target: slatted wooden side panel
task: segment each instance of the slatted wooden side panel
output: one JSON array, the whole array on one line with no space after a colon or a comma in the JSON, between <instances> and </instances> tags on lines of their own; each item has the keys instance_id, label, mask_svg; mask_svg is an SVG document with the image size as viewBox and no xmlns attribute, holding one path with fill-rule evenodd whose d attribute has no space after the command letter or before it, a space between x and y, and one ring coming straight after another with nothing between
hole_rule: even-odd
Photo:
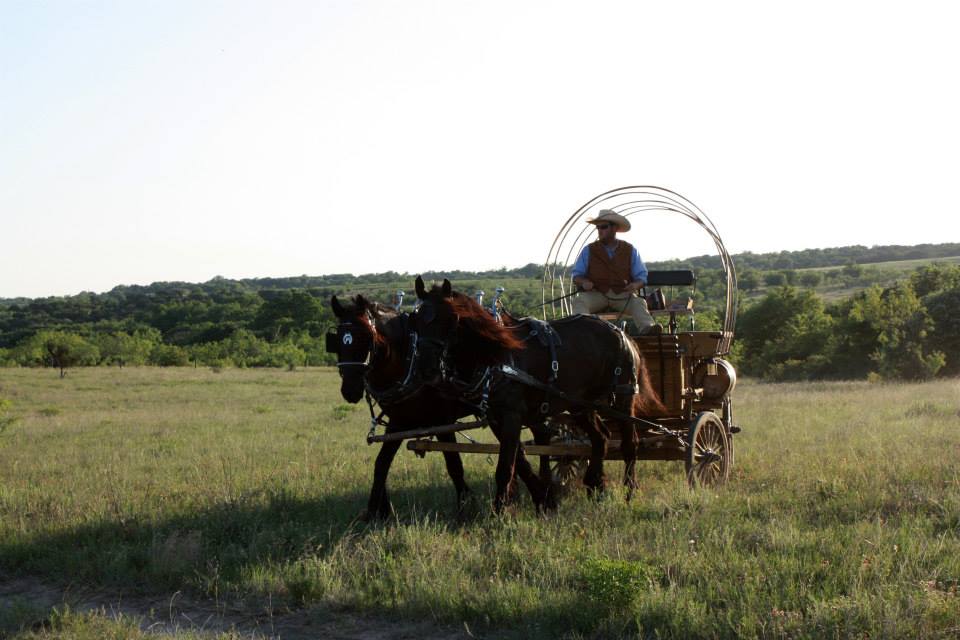
<instances>
[{"instance_id":1,"label":"slatted wooden side panel","mask_svg":"<svg viewBox=\"0 0 960 640\"><path fill-rule=\"evenodd\" d=\"M683 393L685 385L685 374L682 364L680 345L677 335L662 335L660 336L639 336L634 339L644 359L654 389L660 397L667 410L664 416L675 416L683 413L684 403Z\"/></svg>"}]
</instances>

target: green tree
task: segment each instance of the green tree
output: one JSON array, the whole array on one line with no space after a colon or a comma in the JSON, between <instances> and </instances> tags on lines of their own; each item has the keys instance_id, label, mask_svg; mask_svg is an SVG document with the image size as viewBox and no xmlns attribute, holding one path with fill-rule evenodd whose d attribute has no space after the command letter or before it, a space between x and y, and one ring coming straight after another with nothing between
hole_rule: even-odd
<instances>
[{"instance_id":1,"label":"green tree","mask_svg":"<svg viewBox=\"0 0 960 640\"><path fill-rule=\"evenodd\" d=\"M842 269L842 275L851 280L857 280L863 276L864 268L855 262L848 262Z\"/></svg>"},{"instance_id":2,"label":"green tree","mask_svg":"<svg viewBox=\"0 0 960 640\"><path fill-rule=\"evenodd\" d=\"M292 342L287 341L271 345L269 366L282 367L292 370L299 366L305 365L306 359L306 355L304 351Z\"/></svg>"},{"instance_id":3,"label":"green tree","mask_svg":"<svg viewBox=\"0 0 960 640\"><path fill-rule=\"evenodd\" d=\"M233 363L229 355L226 341L218 341L192 345L189 349L190 359L196 364L213 367L220 367L232 365Z\"/></svg>"},{"instance_id":4,"label":"green tree","mask_svg":"<svg viewBox=\"0 0 960 640\"><path fill-rule=\"evenodd\" d=\"M743 291L751 292L757 289L761 282L761 278L759 272L754 269L747 269L738 275L738 285Z\"/></svg>"},{"instance_id":5,"label":"green tree","mask_svg":"<svg viewBox=\"0 0 960 640\"><path fill-rule=\"evenodd\" d=\"M933 322L924 306L913 290L909 282L902 282L886 289L873 286L855 299L850 309L849 319L866 327L860 327L860 333L873 333L876 337L874 350L869 356L878 375L885 379L926 379L932 377L944 366L946 359L942 351L929 349L928 334L933 327Z\"/></svg>"},{"instance_id":6,"label":"green tree","mask_svg":"<svg viewBox=\"0 0 960 640\"><path fill-rule=\"evenodd\" d=\"M831 307L830 311L835 320L836 328L830 339L829 350L834 376L841 378L864 378L876 368L872 356L879 346L880 325L872 320L878 315L872 310L880 308L882 289L877 286L873 286Z\"/></svg>"},{"instance_id":7,"label":"green tree","mask_svg":"<svg viewBox=\"0 0 960 640\"><path fill-rule=\"evenodd\" d=\"M781 272L768 272L764 274L763 279L765 284L770 287L776 287L783 286L787 284L786 276Z\"/></svg>"},{"instance_id":8,"label":"green tree","mask_svg":"<svg viewBox=\"0 0 960 640\"><path fill-rule=\"evenodd\" d=\"M960 265L953 265L941 263L936 263L917 268L910 276L910 283L917 296L922 298L935 293L960 286Z\"/></svg>"},{"instance_id":9,"label":"green tree","mask_svg":"<svg viewBox=\"0 0 960 640\"><path fill-rule=\"evenodd\" d=\"M800 275L799 281L802 286L809 288L814 288L820 285L823 280L823 276L821 272L817 271L806 271Z\"/></svg>"},{"instance_id":10,"label":"green tree","mask_svg":"<svg viewBox=\"0 0 960 640\"><path fill-rule=\"evenodd\" d=\"M773 379L792 379L816 377L825 373L829 366L825 348L833 327L833 319L826 313L822 299L809 290L800 291L792 287L781 287L769 293L761 300L747 307L740 315L737 329L738 341L742 346L740 358L745 373Z\"/></svg>"},{"instance_id":11,"label":"green tree","mask_svg":"<svg viewBox=\"0 0 960 640\"><path fill-rule=\"evenodd\" d=\"M153 345L148 358L148 363L157 366L186 366L189 362L189 354L183 347L161 343L157 343Z\"/></svg>"},{"instance_id":12,"label":"green tree","mask_svg":"<svg viewBox=\"0 0 960 640\"><path fill-rule=\"evenodd\" d=\"M141 365L146 363L154 346L160 341L148 332L139 331L132 335L124 332L97 335L96 342L100 352L101 362L108 364L115 364L122 368L126 365Z\"/></svg>"},{"instance_id":13,"label":"green tree","mask_svg":"<svg viewBox=\"0 0 960 640\"><path fill-rule=\"evenodd\" d=\"M239 367L268 366L270 349L270 344L249 331L245 330L238 330L229 338L223 342L226 352L235 365Z\"/></svg>"},{"instance_id":14,"label":"green tree","mask_svg":"<svg viewBox=\"0 0 960 640\"><path fill-rule=\"evenodd\" d=\"M319 322L323 312L321 302L307 291L293 290L263 293L265 300L258 311L253 323L254 328L274 342L285 337L294 329L306 329L315 334L322 333L322 327Z\"/></svg>"},{"instance_id":15,"label":"green tree","mask_svg":"<svg viewBox=\"0 0 960 640\"><path fill-rule=\"evenodd\" d=\"M926 309L933 322L933 328L929 335L928 343L943 353L945 358L944 367L940 373L944 375L960 375L960 283L953 287L939 292L925 299Z\"/></svg>"},{"instance_id":16,"label":"green tree","mask_svg":"<svg viewBox=\"0 0 960 640\"><path fill-rule=\"evenodd\" d=\"M304 366L315 366L332 365L336 363L336 355L327 353L325 339L322 335L317 337L312 336L307 332L299 332L292 337L293 342L304 354Z\"/></svg>"},{"instance_id":17,"label":"green tree","mask_svg":"<svg viewBox=\"0 0 960 640\"><path fill-rule=\"evenodd\" d=\"M25 351L27 357L40 364L58 368L61 378L65 377L67 368L84 365L95 365L99 359L99 351L95 345L78 335L61 331L41 331L28 340Z\"/></svg>"}]
</instances>

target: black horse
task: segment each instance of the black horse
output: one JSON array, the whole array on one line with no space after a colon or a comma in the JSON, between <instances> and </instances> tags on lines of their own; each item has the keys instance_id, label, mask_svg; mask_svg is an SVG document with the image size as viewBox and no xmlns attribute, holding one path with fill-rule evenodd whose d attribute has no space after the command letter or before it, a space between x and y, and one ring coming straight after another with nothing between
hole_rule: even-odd
<instances>
[{"instance_id":1,"label":"black horse","mask_svg":"<svg viewBox=\"0 0 960 640\"><path fill-rule=\"evenodd\" d=\"M568 412L591 439L591 455L584 483L592 493L602 491L605 483L603 465L610 431L596 413L599 407L610 407L625 417L663 409L649 381L641 357L628 338L614 326L593 316L575 316L548 323L520 322L513 326L500 325L470 297L453 291L448 280L428 291L418 276L415 289L422 304L413 316L413 326L418 335L421 354L417 364L421 376L432 384L474 389L481 386L486 390L487 416L501 444L496 473L497 489L493 508L501 511L508 496L521 450L520 437L523 425L542 425L547 418ZM624 479L632 490L633 459L636 453L635 428L629 419L612 418L608 421L619 426L628 473ZM531 492L539 506L552 507L549 491L541 476L539 489ZM482 385L461 382L486 377Z\"/></svg>"},{"instance_id":2,"label":"black horse","mask_svg":"<svg viewBox=\"0 0 960 640\"><path fill-rule=\"evenodd\" d=\"M477 412L477 406L463 402L456 394L447 394L422 384L415 371L417 349L409 315L369 301L358 295L349 304L341 304L334 295L331 306L338 321L336 334L328 334L328 351L336 353L341 377L341 396L350 403L358 403L367 392L379 405L388 422L385 433L397 433L415 428L452 424L458 419ZM389 468L403 441L384 442L375 461L374 476L366 515L368 519L388 517L392 510L386 484ZM457 511L460 515L471 490L465 482L461 456L455 452L444 452L446 467L456 491ZM521 456L518 465L518 473L533 494L542 490L528 461ZM441 442L456 442L454 433L436 436Z\"/></svg>"},{"instance_id":3,"label":"black horse","mask_svg":"<svg viewBox=\"0 0 960 640\"><path fill-rule=\"evenodd\" d=\"M407 315L368 301L358 294L349 304L341 304L335 295L331 300L331 307L338 320L337 334L328 334L328 351L337 353L343 399L354 404L363 399L365 391L376 401L389 421L386 432L391 433L422 427L450 424L472 412L471 408L455 398L443 397L417 383L410 376L412 347ZM367 508L367 518L387 518L392 511L386 483L390 467L403 441L383 442L376 459L373 482ZM464 469L459 453L445 452L444 457L448 473L455 487L458 514L462 509L470 491L464 479ZM438 436L441 441L455 442L454 434Z\"/></svg>"}]
</instances>

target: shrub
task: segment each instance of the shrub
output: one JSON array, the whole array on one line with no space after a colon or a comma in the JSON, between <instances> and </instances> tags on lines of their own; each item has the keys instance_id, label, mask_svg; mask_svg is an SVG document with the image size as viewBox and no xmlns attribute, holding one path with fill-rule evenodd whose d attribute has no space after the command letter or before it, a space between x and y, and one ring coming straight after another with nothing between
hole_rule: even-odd
<instances>
[{"instance_id":1,"label":"shrub","mask_svg":"<svg viewBox=\"0 0 960 640\"><path fill-rule=\"evenodd\" d=\"M160 343L155 345L150 352L148 363L157 366L186 366L189 362L188 353L182 347Z\"/></svg>"},{"instance_id":2,"label":"shrub","mask_svg":"<svg viewBox=\"0 0 960 640\"><path fill-rule=\"evenodd\" d=\"M650 569L639 563L626 561L605 559L591 559L581 564L580 577L585 594L593 603L602 607L617 608L628 606L643 592L650 589L654 581Z\"/></svg>"}]
</instances>

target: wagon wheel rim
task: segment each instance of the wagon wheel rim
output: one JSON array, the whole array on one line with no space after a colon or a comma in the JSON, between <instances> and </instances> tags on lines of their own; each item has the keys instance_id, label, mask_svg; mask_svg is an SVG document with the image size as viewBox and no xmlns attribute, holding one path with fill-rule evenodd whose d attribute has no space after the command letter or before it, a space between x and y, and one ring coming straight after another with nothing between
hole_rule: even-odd
<instances>
[{"instance_id":1,"label":"wagon wheel rim","mask_svg":"<svg viewBox=\"0 0 960 640\"><path fill-rule=\"evenodd\" d=\"M689 484L693 488L719 485L726 481L729 475L732 452L731 442L721 420L714 414L707 412L697 418L690 432L688 444L687 475Z\"/></svg>"}]
</instances>

